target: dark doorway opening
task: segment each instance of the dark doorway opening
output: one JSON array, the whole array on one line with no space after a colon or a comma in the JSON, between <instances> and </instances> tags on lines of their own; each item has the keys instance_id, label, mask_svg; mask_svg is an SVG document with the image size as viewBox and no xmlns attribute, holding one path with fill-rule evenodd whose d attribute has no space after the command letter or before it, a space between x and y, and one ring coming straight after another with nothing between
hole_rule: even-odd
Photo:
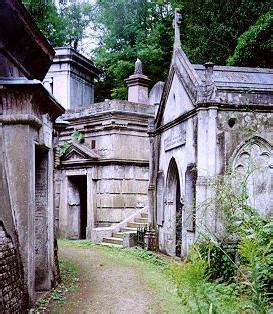
<instances>
[{"instance_id":1,"label":"dark doorway opening","mask_svg":"<svg viewBox=\"0 0 273 314\"><path fill-rule=\"evenodd\" d=\"M176 162L173 157L170 162L167 179L167 197L169 206L171 206L171 211L174 222L173 226L174 230L173 230L175 238L174 245L175 243L175 249L173 252L176 256L181 257L182 249L182 209L183 205L181 202L181 191L179 175L178 168Z\"/></svg>"},{"instance_id":2,"label":"dark doorway opening","mask_svg":"<svg viewBox=\"0 0 273 314\"><path fill-rule=\"evenodd\" d=\"M79 206L79 213L78 217L79 221L79 229L78 238L81 239L86 239L87 218L87 178L85 175L81 175L77 176L78 175L74 176L71 176L70 178L72 185L73 183L74 188L79 194L80 203Z\"/></svg>"}]
</instances>

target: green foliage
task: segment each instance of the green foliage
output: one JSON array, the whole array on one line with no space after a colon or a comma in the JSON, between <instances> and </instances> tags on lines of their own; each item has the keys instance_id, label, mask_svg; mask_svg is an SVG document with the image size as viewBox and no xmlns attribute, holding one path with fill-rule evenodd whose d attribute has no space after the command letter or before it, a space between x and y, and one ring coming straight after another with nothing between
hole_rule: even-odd
<instances>
[{"instance_id":1,"label":"green foliage","mask_svg":"<svg viewBox=\"0 0 273 314\"><path fill-rule=\"evenodd\" d=\"M248 300L241 296L241 292L242 290L240 286L234 283L228 284L221 284L209 281L209 277L207 273L208 267L208 263L195 253L191 253L191 258L185 262L172 264L169 269L170 273L178 287L178 292L188 313L242 313L245 309L249 308Z\"/></svg>"},{"instance_id":2,"label":"green foliage","mask_svg":"<svg viewBox=\"0 0 273 314\"><path fill-rule=\"evenodd\" d=\"M253 233L247 234L243 237L241 239L239 246L239 252L242 259L240 267L241 267L242 272L246 273L252 289L252 299L257 308L264 309L263 312L266 313L267 303L273 296L273 271L272 273L273 265L273 221L266 222L261 222L261 228L255 228Z\"/></svg>"},{"instance_id":3,"label":"green foliage","mask_svg":"<svg viewBox=\"0 0 273 314\"><path fill-rule=\"evenodd\" d=\"M23 3L29 11L33 17L38 27L53 46L61 46L65 43L66 39L66 29L62 18L59 14L55 5L51 0L23 0Z\"/></svg>"},{"instance_id":4,"label":"green foliage","mask_svg":"<svg viewBox=\"0 0 273 314\"><path fill-rule=\"evenodd\" d=\"M273 65L272 51L273 43L272 33L273 25L273 10L271 10L263 15L246 31L238 38L238 42L233 54L228 58L227 63L230 65L253 66L257 66L272 67Z\"/></svg>"},{"instance_id":5,"label":"green foliage","mask_svg":"<svg viewBox=\"0 0 273 314\"><path fill-rule=\"evenodd\" d=\"M73 132L71 136L73 140L78 141L80 143L82 143L84 140L84 134L81 132L77 130Z\"/></svg>"},{"instance_id":6,"label":"green foliage","mask_svg":"<svg viewBox=\"0 0 273 314\"><path fill-rule=\"evenodd\" d=\"M272 18L271 1L245 0L240 1L232 0L201 1L181 0L97 0L95 4L85 3L62 5L58 11L51 0L23 0L41 30L53 46L69 45L77 49L83 38L90 37L98 37L98 47L90 51L96 64L103 72L101 79L96 86L96 101L102 101L106 98L127 99L127 89L124 79L133 73L133 64L138 56L142 61L145 73L151 78L153 83L166 79L171 59L174 33L172 23L175 6L181 8L183 13L181 32L182 46L192 63L203 63L209 61L219 64L230 64L235 65L268 67L272 66L271 48L272 44ZM93 30L87 35L87 29Z\"/></svg>"},{"instance_id":7,"label":"green foliage","mask_svg":"<svg viewBox=\"0 0 273 314\"><path fill-rule=\"evenodd\" d=\"M192 63L203 63L209 61L224 65L229 56L233 55L239 36L248 30L256 20L270 9L271 1L245 0L240 2L233 0L202 1L180 0L152 0L148 1L138 0L131 1L125 0L108 1L104 0L97 0L97 15L95 23L100 30L101 36L99 46L94 52L96 65L102 69L104 73L102 80L98 85L100 95L97 100L114 97L124 99L127 95L127 89L124 81L133 71L133 64L138 56L142 61L145 73L155 82L166 79L171 58L173 41L173 32L172 21L175 7L182 8L183 15L181 31L182 46ZM239 60L233 58L235 65L270 66L270 55L264 58L262 53L258 58L252 55L253 49L250 53L251 59L245 59L243 63ZM264 51L269 52L270 43L264 35L258 35L255 42L256 47L265 47ZM268 26L265 34L269 35L270 30ZM253 63L254 58L256 63Z\"/></svg>"},{"instance_id":8,"label":"green foliage","mask_svg":"<svg viewBox=\"0 0 273 314\"><path fill-rule=\"evenodd\" d=\"M71 139L80 143L84 142L84 134L81 132L77 130L73 132L71 136ZM71 145L71 143L65 141L58 145L60 156L64 155Z\"/></svg>"},{"instance_id":9,"label":"green foliage","mask_svg":"<svg viewBox=\"0 0 273 314\"><path fill-rule=\"evenodd\" d=\"M120 0L112 1L99 0L97 3L97 11L96 24L101 30L101 38L99 46L94 52L96 65L102 69L104 74L102 78L103 82L103 86L107 86L108 90L100 89L101 94L99 100L112 97L123 99L127 97L127 88L123 80L133 73L134 63L138 57L142 60L145 74L147 75L154 81L165 79L170 61L172 48L172 9L168 1L158 1L154 0L148 1L139 0L129 1Z\"/></svg>"},{"instance_id":10,"label":"green foliage","mask_svg":"<svg viewBox=\"0 0 273 314\"><path fill-rule=\"evenodd\" d=\"M216 280L219 282L228 283L232 281L235 274L236 269L235 258L236 253L234 249L226 247L222 244L214 243L210 240L206 240L208 241L203 241L193 247L197 250L199 254L203 261L205 261L207 266L206 271L209 280Z\"/></svg>"},{"instance_id":11,"label":"green foliage","mask_svg":"<svg viewBox=\"0 0 273 314\"><path fill-rule=\"evenodd\" d=\"M226 175L217 182L216 187L216 195L217 207L220 212L224 213L225 226L228 238L237 239L239 248L238 253L239 263L237 267L237 280L243 283L246 287L250 288L248 292L251 298L253 306L262 313L266 313L269 301L272 297L273 278L272 274L273 262L273 223L272 219L264 217L256 210L249 206L247 188L247 180L253 167L250 164L248 172L240 176L235 173Z\"/></svg>"},{"instance_id":12,"label":"green foliage","mask_svg":"<svg viewBox=\"0 0 273 314\"><path fill-rule=\"evenodd\" d=\"M64 155L70 146L70 145L71 144L66 141L60 144L59 145L59 150L60 156Z\"/></svg>"},{"instance_id":13,"label":"green foliage","mask_svg":"<svg viewBox=\"0 0 273 314\"><path fill-rule=\"evenodd\" d=\"M57 8L52 0L23 0L23 3L32 15L38 27L49 41L54 47L61 46L70 46L77 50L79 43L86 35L86 30L93 20L93 6L88 3L76 3L68 5L62 5L59 10Z\"/></svg>"},{"instance_id":14,"label":"green foliage","mask_svg":"<svg viewBox=\"0 0 273 314\"><path fill-rule=\"evenodd\" d=\"M209 61L222 65L226 64L227 58L232 55L237 44L237 40L241 34L245 32L260 16L268 11L272 5L271 1L245 0L240 1L232 0L221 1L223 0L208 1L196 0L197 1L185 0L173 0L172 2L176 7L180 7L183 11L182 32L182 40L183 46L192 63L203 63Z\"/></svg>"},{"instance_id":15,"label":"green foliage","mask_svg":"<svg viewBox=\"0 0 273 314\"><path fill-rule=\"evenodd\" d=\"M94 18L93 16L94 12L94 9L91 3L85 2L81 3L75 3L61 6L60 15L62 17L63 25L66 31L66 36L64 44L72 47L78 51L79 42L88 35L86 33L87 28L90 26Z\"/></svg>"},{"instance_id":16,"label":"green foliage","mask_svg":"<svg viewBox=\"0 0 273 314\"><path fill-rule=\"evenodd\" d=\"M221 236L213 234L204 234L199 241L191 247L191 251L185 262L173 264L170 268L170 272L178 287L178 291L189 313L269 313L270 302L273 296L273 220L262 216L254 209L249 206L247 187L248 178L253 167L251 164L246 174L230 173L218 178L215 183L215 196L213 200L220 214L218 218L222 217L223 226L226 232Z\"/></svg>"}]
</instances>

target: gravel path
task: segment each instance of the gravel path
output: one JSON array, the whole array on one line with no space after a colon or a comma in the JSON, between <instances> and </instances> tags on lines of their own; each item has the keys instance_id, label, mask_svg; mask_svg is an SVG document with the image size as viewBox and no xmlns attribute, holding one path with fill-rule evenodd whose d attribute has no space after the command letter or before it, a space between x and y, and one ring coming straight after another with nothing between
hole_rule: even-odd
<instances>
[{"instance_id":1,"label":"gravel path","mask_svg":"<svg viewBox=\"0 0 273 314\"><path fill-rule=\"evenodd\" d=\"M60 256L73 262L79 268L80 282L80 288L69 296L68 300L65 305L60 308L52 310L53 313L109 313L113 314L118 313L181 313L181 305L175 289L164 274L156 267L148 262L140 260L135 257L116 250L96 246L88 248L75 247L71 246L64 246L59 249Z\"/></svg>"}]
</instances>

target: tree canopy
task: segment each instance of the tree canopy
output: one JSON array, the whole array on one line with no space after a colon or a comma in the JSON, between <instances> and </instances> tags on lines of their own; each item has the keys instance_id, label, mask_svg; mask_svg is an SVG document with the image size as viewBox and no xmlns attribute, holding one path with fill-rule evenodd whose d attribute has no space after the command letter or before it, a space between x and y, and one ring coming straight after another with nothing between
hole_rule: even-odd
<instances>
[{"instance_id":1,"label":"tree canopy","mask_svg":"<svg viewBox=\"0 0 273 314\"><path fill-rule=\"evenodd\" d=\"M85 36L85 31L94 19L92 15L94 11L92 6L89 2L66 4L61 4L59 8L57 8L52 0L24 0L22 1L33 17L39 28L54 47L59 46L70 46L77 50L79 47L79 43Z\"/></svg>"},{"instance_id":2,"label":"tree canopy","mask_svg":"<svg viewBox=\"0 0 273 314\"><path fill-rule=\"evenodd\" d=\"M220 65L228 64L242 66L272 67L272 19L271 0L212 0L98 0L92 4L81 3L61 7L58 11L51 0L23 0L33 15L39 27L54 46L69 45L79 49L78 43L84 38L86 29L90 28L92 33L98 38L97 47L90 48L90 56L103 73L101 79L96 88L97 101L106 98L126 98L127 90L124 79L133 73L134 62L137 57L142 60L145 74L149 76L153 82L166 79L171 59L174 33L172 23L175 7L182 8L182 16L181 39L183 48L192 63L202 63L210 61Z\"/></svg>"},{"instance_id":3,"label":"tree canopy","mask_svg":"<svg viewBox=\"0 0 273 314\"><path fill-rule=\"evenodd\" d=\"M172 53L173 35L172 21L175 7L182 8L181 40L183 48L192 63L203 63L210 61L220 65L231 64L241 66L259 66L268 67L272 66L271 50L272 44L272 13L270 9L271 1L245 0L217 0L213 1L195 0L172 0L168 1L162 0L135 0L131 1L121 0L108 1L104 0L97 0L96 8L97 12L96 24L101 26L102 32L98 48L93 52L96 64L103 69L104 75L101 85L101 96L120 98L125 98L127 90L123 79L133 72L133 61L138 57L144 62L144 71L154 82L166 79ZM105 85L108 93L103 93Z\"/></svg>"}]
</instances>

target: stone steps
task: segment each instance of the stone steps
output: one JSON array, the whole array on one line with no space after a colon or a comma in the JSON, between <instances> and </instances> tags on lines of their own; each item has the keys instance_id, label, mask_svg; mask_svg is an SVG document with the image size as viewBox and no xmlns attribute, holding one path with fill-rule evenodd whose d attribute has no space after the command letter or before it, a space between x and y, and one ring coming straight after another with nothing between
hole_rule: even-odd
<instances>
[{"instance_id":1,"label":"stone steps","mask_svg":"<svg viewBox=\"0 0 273 314\"><path fill-rule=\"evenodd\" d=\"M125 227L121 229L121 232L125 233L126 232L137 233L137 228L133 228Z\"/></svg>"},{"instance_id":2,"label":"stone steps","mask_svg":"<svg viewBox=\"0 0 273 314\"><path fill-rule=\"evenodd\" d=\"M147 226L147 223L132 222L130 223L128 223L127 226L132 228L145 227Z\"/></svg>"},{"instance_id":3,"label":"stone steps","mask_svg":"<svg viewBox=\"0 0 273 314\"><path fill-rule=\"evenodd\" d=\"M101 241L101 245L105 246L116 247L123 247L123 238L125 233L131 233L136 234L137 232L137 228L140 227L147 227L148 225L148 214L146 213L141 213L141 215L140 216L135 218L133 222L128 222L126 226L122 228L121 229L121 230L117 232L113 232L112 236L110 237L104 237L102 243Z\"/></svg>"},{"instance_id":4,"label":"stone steps","mask_svg":"<svg viewBox=\"0 0 273 314\"><path fill-rule=\"evenodd\" d=\"M148 219L146 218L140 217L142 218L137 218L136 217L135 222L139 223L143 223L147 224L148 223Z\"/></svg>"},{"instance_id":5,"label":"stone steps","mask_svg":"<svg viewBox=\"0 0 273 314\"><path fill-rule=\"evenodd\" d=\"M100 245L110 247L123 248L123 245L116 244L104 242L101 242Z\"/></svg>"},{"instance_id":6,"label":"stone steps","mask_svg":"<svg viewBox=\"0 0 273 314\"><path fill-rule=\"evenodd\" d=\"M141 217L144 218L148 219L148 213L141 213Z\"/></svg>"},{"instance_id":7,"label":"stone steps","mask_svg":"<svg viewBox=\"0 0 273 314\"><path fill-rule=\"evenodd\" d=\"M112 234L113 237L118 238L123 238L123 232L116 232Z\"/></svg>"},{"instance_id":8,"label":"stone steps","mask_svg":"<svg viewBox=\"0 0 273 314\"><path fill-rule=\"evenodd\" d=\"M123 239L118 237L117 238L112 236L113 237L105 237L103 240L103 242L107 243L118 244L122 245L123 243Z\"/></svg>"}]
</instances>

